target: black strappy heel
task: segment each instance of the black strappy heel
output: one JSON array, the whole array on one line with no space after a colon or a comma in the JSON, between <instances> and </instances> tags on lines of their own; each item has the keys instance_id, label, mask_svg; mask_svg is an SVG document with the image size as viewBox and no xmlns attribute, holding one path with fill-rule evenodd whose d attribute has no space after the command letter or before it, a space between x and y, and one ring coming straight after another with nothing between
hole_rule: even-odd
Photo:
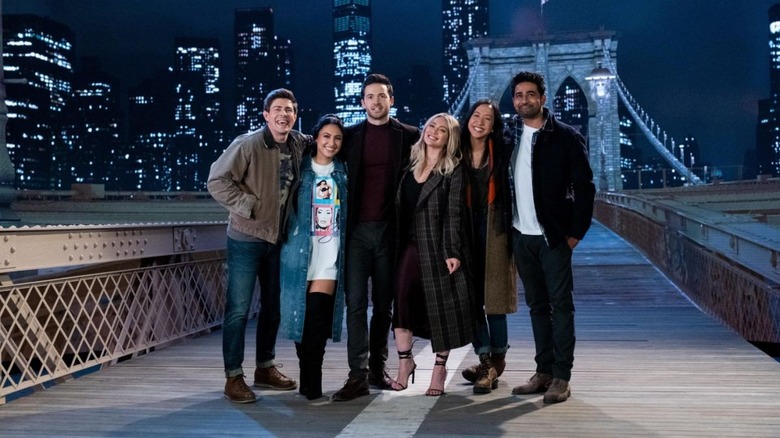
<instances>
[{"instance_id":1,"label":"black strappy heel","mask_svg":"<svg viewBox=\"0 0 780 438\"><path fill-rule=\"evenodd\" d=\"M393 381L392 389L396 391L402 391L408 388L409 379L411 379L411 383L414 383L415 374L417 365L414 361L411 348L410 350L404 351L398 351L399 365L399 374L400 372L400 360L412 360L412 366L411 371L407 377L407 384L405 385L401 383L396 380Z\"/></svg>"},{"instance_id":2,"label":"black strappy heel","mask_svg":"<svg viewBox=\"0 0 780 438\"><path fill-rule=\"evenodd\" d=\"M444 385L446 382L446 376L447 370L446 365L449 355L442 355L436 352L436 359L434 365L434 370L437 365L445 368L445 377L441 389L433 388L429 387L425 394L427 396L431 396L436 397L441 396L447 394L444 390ZM434 382L432 375L431 386Z\"/></svg>"}]
</instances>

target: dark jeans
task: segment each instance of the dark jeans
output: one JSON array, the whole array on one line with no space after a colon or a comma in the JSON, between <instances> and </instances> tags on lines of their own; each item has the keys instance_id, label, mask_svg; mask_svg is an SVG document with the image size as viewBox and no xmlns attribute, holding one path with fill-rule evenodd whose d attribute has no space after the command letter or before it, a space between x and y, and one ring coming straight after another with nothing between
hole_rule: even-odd
<instances>
[{"instance_id":1,"label":"dark jeans","mask_svg":"<svg viewBox=\"0 0 780 438\"><path fill-rule=\"evenodd\" d=\"M280 288L279 277L280 259L279 246L265 242L247 242L235 240L228 237L227 248L228 282L223 333L223 356L226 376L231 377L244 374L242 364L244 357L245 335L247 321L256 282L260 281L260 311L258 317L256 340L256 366L265 367L272 365L275 357L275 346L280 320Z\"/></svg>"},{"instance_id":2,"label":"dark jeans","mask_svg":"<svg viewBox=\"0 0 780 438\"><path fill-rule=\"evenodd\" d=\"M571 265L572 251L565 242L552 248L548 247L543 236L528 236L514 230L512 243L514 256L518 271L524 287L526 302L529 308L536 350L535 360L537 365L536 372L548 374L566 381L570 380L574 357L575 337L573 291L573 281Z\"/></svg>"},{"instance_id":3,"label":"dark jeans","mask_svg":"<svg viewBox=\"0 0 780 438\"><path fill-rule=\"evenodd\" d=\"M387 360L388 350L388 333L391 325L392 299L392 238L387 222L360 222L348 238L346 272L346 293L348 348L348 360L351 378L366 378L369 368L381 370ZM373 308L369 331L367 311L369 294L368 285L369 276L372 280L371 295Z\"/></svg>"}]
</instances>

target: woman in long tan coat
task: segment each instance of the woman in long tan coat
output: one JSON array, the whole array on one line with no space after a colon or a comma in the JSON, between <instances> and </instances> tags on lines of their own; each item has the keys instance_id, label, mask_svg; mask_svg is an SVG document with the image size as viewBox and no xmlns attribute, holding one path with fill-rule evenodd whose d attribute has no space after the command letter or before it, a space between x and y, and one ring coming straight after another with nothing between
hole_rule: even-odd
<instances>
[{"instance_id":1,"label":"woman in long tan coat","mask_svg":"<svg viewBox=\"0 0 780 438\"><path fill-rule=\"evenodd\" d=\"M461 148L467 176L467 203L470 219L472 242L472 273L477 307L485 313L479 317L473 347L481 362L464 370L462 376L474 384L473 392L477 394L491 392L497 385L498 379L505 367L505 357L508 346L507 314L517 312L516 276L508 240L511 224L511 202L506 184L507 164L512 151L503 140L503 124L498 106L493 100L483 99L472 104L465 120L461 138Z\"/></svg>"},{"instance_id":2,"label":"woman in long tan coat","mask_svg":"<svg viewBox=\"0 0 780 438\"><path fill-rule=\"evenodd\" d=\"M398 262L393 321L399 360L398 374L392 386L396 390L406 390L411 375L412 383L416 364L412 356L412 335L430 339L436 356L431 383L425 395L442 396L447 373L446 364L450 350L471 343L473 335L475 307L467 261L469 257L465 210L465 176L460 162L458 121L446 113L433 115L425 124L421 139L411 148L410 167L402 178L396 201L397 205L400 257Z\"/></svg>"}]
</instances>

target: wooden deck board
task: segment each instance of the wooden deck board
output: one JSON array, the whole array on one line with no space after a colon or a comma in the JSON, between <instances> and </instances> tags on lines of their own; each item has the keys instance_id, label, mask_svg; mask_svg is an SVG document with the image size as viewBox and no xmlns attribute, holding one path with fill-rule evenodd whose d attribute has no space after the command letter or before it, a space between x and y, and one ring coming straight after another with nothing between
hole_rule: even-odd
<instances>
[{"instance_id":1,"label":"wooden deck board","mask_svg":"<svg viewBox=\"0 0 780 438\"><path fill-rule=\"evenodd\" d=\"M196 436L365 436L367 429L374 436L439 436L716 437L780 437L780 365L713 319L699 311L642 256L597 223L575 253L577 344L571 400L557 405L543 405L540 396L511 396L511 387L524 382L533 372L533 343L526 307L509 317L510 341L506 370L493 394L475 396L460 377L460 370L476 361L471 350L458 351L461 361L451 359L447 395L437 399L421 395L428 384L432 362L429 344L423 340L415 345L418 367L416 383L401 393L372 391L372 395L347 403L309 402L294 392L256 391L263 399L254 405L233 405L222 397L221 331L190 340L0 405L0 436L121 436L143 437ZM346 342L329 344L325 361L324 390L329 395L339 388L347 375ZM280 338L276 356L287 374L298 377L297 361L292 343ZM246 351L248 373L254 352L250 346ZM394 369L398 360L391 356L389 366Z\"/></svg>"}]
</instances>

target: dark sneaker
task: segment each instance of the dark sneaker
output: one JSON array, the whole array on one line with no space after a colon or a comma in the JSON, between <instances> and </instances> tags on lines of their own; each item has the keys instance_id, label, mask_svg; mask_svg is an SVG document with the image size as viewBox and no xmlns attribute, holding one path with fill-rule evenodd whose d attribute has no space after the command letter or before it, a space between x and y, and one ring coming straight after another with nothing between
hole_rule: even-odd
<instances>
[{"instance_id":1,"label":"dark sneaker","mask_svg":"<svg viewBox=\"0 0 780 438\"><path fill-rule=\"evenodd\" d=\"M296 381L287 377L279 371L276 366L265 368L256 368L254 375L254 386L260 388L265 388L283 391L296 389L297 385Z\"/></svg>"},{"instance_id":2,"label":"dark sneaker","mask_svg":"<svg viewBox=\"0 0 780 438\"><path fill-rule=\"evenodd\" d=\"M368 380L369 385L374 386L380 389L391 389L393 380L391 378L386 368L382 367L381 369L374 369L369 371Z\"/></svg>"},{"instance_id":3,"label":"dark sneaker","mask_svg":"<svg viewBox=\"0 0 780 438\"><path fill-rule=\"evenodd\" d=\"M226 383L224 393L225 397L232 402L237 403L254 403L257 399L256 395L248 386L245 382L243 374L232 377L228 377Z\"/></svg>"},{"instance_id":4,"label":"dark sneaker","mask_svg":"<svg viewBox=\"0 0 780 438\"><path fill-rule=\"evenodd\" d=\"M357 378L349 377L342 388L332 395L331 400L334 401L349 401L362 396L369 395L369 385L367 379L363 378Z\"/></svg>"},{"instance_id":5,"label":"dark sneaker","mask_svg":"<svg viewBox=\"0 0 780 438\"><path fill-rule=\"evenodd\" d=\"M552 375L541 373L536 373L524 384L513 388L512 393L516 395L521 394L532 394L545 392L550 385L553 379Z\"/></svg>"},{"instance_id":6,"label":"dark sneaker","mask_svg":"<svg viewBox=\"0 0 780 438\"><path fill-rule=\"evenodd\" d=\"M464 379L472 383L476 382L480 375L480 364L476 364L467 368L462 371L462 375Z\"/></svg>"},{"instance_id":7,"label":"dark sneaker","mask_svg":"<svg viewBox=\"0 0 780 438\"><path fill-rule=\"evenodd\" d=\"M544 395L543 400L544 403L558 403L566 401L570 396L571 392L569 382L565 380L557 378L554 378L548 388Z\"/></svg>"}]
</instances>

